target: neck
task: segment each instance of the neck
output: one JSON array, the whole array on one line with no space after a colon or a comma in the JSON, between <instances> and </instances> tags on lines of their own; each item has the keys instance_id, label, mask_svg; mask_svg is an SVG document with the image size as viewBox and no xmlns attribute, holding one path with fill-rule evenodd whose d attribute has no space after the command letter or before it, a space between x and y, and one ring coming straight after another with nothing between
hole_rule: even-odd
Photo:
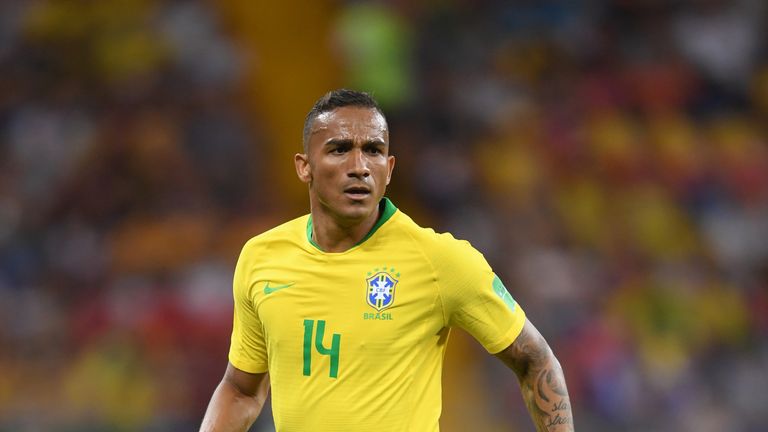
<instances>
[{"instance_id":1,"label":"neck","mask_svg":"<svg viewBox=\"0 0 768 432\"><path fill-rule=\"evenodd\" d=\"M338 216L329 213L323 209L318 209L313 205L311 209L312 221L312 239L324 252L343 252L357 245L370 231L373 228L380 216L381 211L378 205L372 213L363 219L356 221L341 220Z\"/></svg>"}]
</instances>

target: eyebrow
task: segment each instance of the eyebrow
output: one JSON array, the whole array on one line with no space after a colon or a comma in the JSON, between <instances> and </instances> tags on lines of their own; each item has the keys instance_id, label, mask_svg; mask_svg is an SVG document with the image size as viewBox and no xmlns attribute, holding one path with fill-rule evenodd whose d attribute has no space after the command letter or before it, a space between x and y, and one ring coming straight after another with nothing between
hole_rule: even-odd
<instances>
[{"instance_id":1,"label":"eyebrow","mask_svg":"<svg viewBox=\"0 0 768 432\"><path fill-rule=\"evenodd\" d=\"M329 146L350 145L354 144L352 139L343 138L341 139L332 139L324 143L325 147ZM386 142L382 139L371 139L373 140L368 140L363 143L363 146L368 146L372 145L381 146L385 146Z\"/></svg>"}]
</instances>

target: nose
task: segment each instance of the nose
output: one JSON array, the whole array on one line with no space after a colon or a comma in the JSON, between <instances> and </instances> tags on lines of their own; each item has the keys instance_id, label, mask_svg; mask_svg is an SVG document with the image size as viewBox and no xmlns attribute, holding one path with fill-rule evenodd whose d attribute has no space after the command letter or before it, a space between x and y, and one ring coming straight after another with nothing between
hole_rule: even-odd
<instances>
[{"instance_id":1,"label":"nose","mask_svg":"<svg viewBox=\"0 0 768 432\"><path fill-rule=\"evenodd\" d=\"M357 178L365 178L370 176L370 170L368 166L368 162L363 152L363 151L356 149L351 151L349 156L348 169L347 173L348 177Z\"/></svg>"}]
</instances>

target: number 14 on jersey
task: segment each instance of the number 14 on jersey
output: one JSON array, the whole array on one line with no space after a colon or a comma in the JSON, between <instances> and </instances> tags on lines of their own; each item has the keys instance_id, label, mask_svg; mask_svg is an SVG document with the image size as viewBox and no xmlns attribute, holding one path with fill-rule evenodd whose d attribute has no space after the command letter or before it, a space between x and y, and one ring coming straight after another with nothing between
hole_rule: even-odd
<instances>
[{"instance_id":1,"label":"number 14 on jersey","mask_svg":"<svg viewBox=\"0 0 768 432\"><path fill-rule=\"evenodd\" d=\"M326 348L323 344L323 340L325 331L325 320L316 320L304 319L304 326L303 361L303 376L311 376L311 368L312 352L313 344L316 351L321 355L330 356L330 367L329 376L332 378L338 378L339 360L340 344L341 334L333 334L330 348ZM317 326L316 333L314 330L316 321ZM313 332L315 337L313 342Z\"/></svg>"}]
</instances>

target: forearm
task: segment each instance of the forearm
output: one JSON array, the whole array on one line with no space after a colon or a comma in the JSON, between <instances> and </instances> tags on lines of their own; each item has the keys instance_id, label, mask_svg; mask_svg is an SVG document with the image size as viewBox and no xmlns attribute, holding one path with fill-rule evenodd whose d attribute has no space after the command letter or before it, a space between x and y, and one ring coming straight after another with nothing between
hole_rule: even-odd
<instances>
[{"instance_id":1,"label":"forearm","mask_svg":"<svg viewBox=\"0 0 768 432\"><path fill-rule=\"evenodd\" d=\"M261 391L253 395L247 395L242 392L234 385L225 379L217 387L210 401L199 432L234 432L247 431L259 415L265 402L267 390Z\"/></svg>"},{"instance_id":2,"label":"forearm","mask_svg":"<svg viewBox=\"0 0 768 432\"><path fill-rule=\"evenodd\" d=\"M524 375L520 377L520 385L524 399L531 417L536 427L537 432L569 432L574 430L573 419L569 397L562 369L559 363L551 351L547 350L548 354L536 362L532 362Z\"/></svg>"},{"instance_id":3,"label":"forearm","mask_svg":"<svg viewBox=\"0 0 768 432\"><path fill-rule=\"evenodd\" d=\"M572 412L563 372L559 362L542 336L530 322L526 321L522 331L513 344L503 351L496 355L515 372L518 378L525 403L538 432L574 432Z\"/></svg>"}]
</instances>

